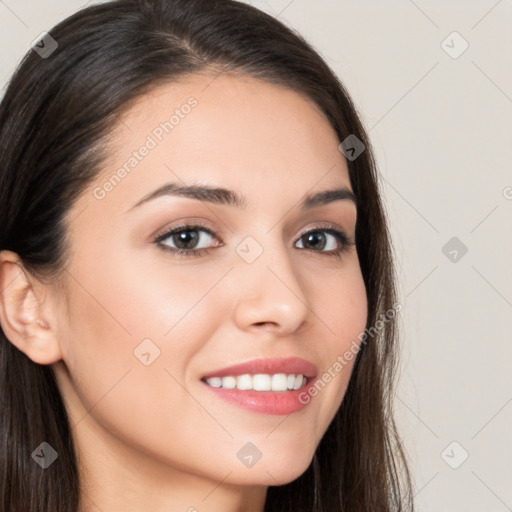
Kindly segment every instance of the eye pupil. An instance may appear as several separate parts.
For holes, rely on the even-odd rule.
[[[194,246],[196,244],[192,243],[197,241],[199,237],[196,231],[190,230],[186,231],[183,231],[174,235],[174,241],[176,245],[179,249],[191,249],[190,245]]]
[[[319,232],[314,232],[316,233],[310,233],[306,235],[306,239],[308,244],[312,245],[312,247],[319,247],[322,249],[324,248],[326,243],[325,236],[323,233]]]

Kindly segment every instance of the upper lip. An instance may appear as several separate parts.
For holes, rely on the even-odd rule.
[[[307,360],[297,357],[291,357],[287,358],[260,358],[237,364],[210,372],[202,378],[233,376],[247,374],[275,374],[280,373],[297,374],[301,374],[308,378],[312,378],[316,377],[317,371],[316,366]]]

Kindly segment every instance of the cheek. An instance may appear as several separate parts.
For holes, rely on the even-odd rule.
[[[211,336],[217,322],[224,318],[218,312],[218,303],[208,291],[218,278],[219,271],[210,272],[210,279],[198,276],[191,281],[192,272],[169,272],[165,281],[161,269],[134,272],[133,266],[121,263],[109,265],[104,261],[101,274],[83,267],[72,270],[76,280],[70,294],[68,329],[66,333],[64,359],[71,375],[73,389],[70,395],[79,397],[70,415],[79,435],[88,438],[87,432],[98,425],[126,443],[154,457],[172,461],[175,466],[189,469],[199,462],[191,455],[190,436],[192,431],[199,437],[208,438],[212,423],[211,419],[183,387],[189,380],[190,362]],[[203,445],[202,460],[208,447]]]
[[[219,268],[203,272],[194,272],[189,268],[156,264],[151,266],[136,260],[108,259],[107,251],[100,257],[84,256],[83,261],[102,261],[101,268],[76,264],[71,271],[69,302],[69,318],[64,320],[68,327],[64,336],[64,358],[86,406],[91,406],[122,378],[133,383],[132,395],[125,397],[126,407],[130,408],[130,402],[151,403],[156,399],[147,399],[156,390],[164,390],[168,398],[179,388],[172,376],[180,382],[187,380],[189,363],[207,342],[216,328],[216,324],[223,319],[220,303],[212,298],[216,293],[209,293],[223,271]]]
[[[317,285],[314,292],[315,300],[315,311],[321,323],[325,333],[324,341],[331,356],[341,354],[355,341],[359,344],[358,335],[364,331],[366,325],[368,305],[365,284],[357,260],[355,260],[332,279],[325,279],[323,289]]]
[[[332,279],[325,293],[316,292],[315,312],[318,316],[322,325],[318,332],[324,332],[320,354],[322,365],[317,382],[307,389],[303,398],[317,403],[320,433],[322,435],[342,403],[352,372],[366,326],[368,305],[365,285],[358,264],[347,267],[345,272],[341,272],[338,278]]]
[[[150,347],[152,341],[164,357],[170,348],[184,354],[187,347],[192,354],[202,342],[201,332],[209,330],[211,321],[219,318],[215,301],[209,301],[209,310],[199,307],[202,300],[209,292],[222,273],[222,269],[199,272],[185,267],[165,265],[165,262],[152,265],[134,259],[109,261],[104,258],[100,269],[79,267],[74,270],[75,277],[70,304],[74,332],[89,339],[86,349],[96,351],[105,358],[117,360],[120,364],[130,362],[136,355],[138,345],[143,342]],[[201,310],[201,322],[197,317],[197,310]]]

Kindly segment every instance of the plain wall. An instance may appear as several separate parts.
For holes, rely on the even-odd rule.
[[[510,436],[512,420],[512,267],[512,1],[456,1],[394,0],[386,2],[322,0],[271,0],[250,2],[296,28],[322,54],[348,88],[370,133],[382,179],[382,191],[389,217],[396,254],[401,304],[401,372],[396,399],[398,424],[411,458],[418,511],[475,512],[512,510],[512,441]],[[0,3],[0,82],[3,86],[36,37],[86,4],[75,0],[5,0]],[[459,57],[465,40],[469,46]]]

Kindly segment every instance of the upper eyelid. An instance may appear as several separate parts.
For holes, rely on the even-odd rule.
[[[207,232],[213,236],[217,236],[216,231],[212,228],[204,225],[191,222],[189,223],[185,223],[165,229],[159,234],[152,237],[156,241],[164,239],[177,232],[189,230],[203,230]]]

